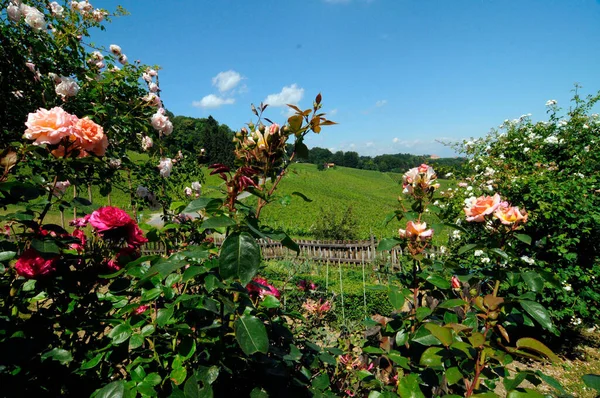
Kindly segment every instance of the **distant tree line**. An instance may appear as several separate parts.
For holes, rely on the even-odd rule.
[[[222,163],[229,166],[233,166],[234,158],[234,148],[233,139],[234,133],[226,124],[220,124],[211,115],[207,118],[196,118],[184,116],[175,116],[168,111],[169,117],[173,124],[173,133],[165,138],[165,145],[167,146],[170,156],[174,157],[179,150],[201,157],[201,162],[208,164]]]
[[[326,148],[314,147],[309,150],[308,157],[300,160],[321,166],[327,163],[333,163],[337,166],[347,167],[385,172],[393,172],[402,173],[425,162],[435,167],[440,177],[451,172],[455,174],[460,174],[465,160],[464,158],[444,158],[432,159],[430,155],[398,154],[391,154],[379,155],[374,157],[366,156],[360,156],[357,152],[351,151],[336,151],[335,153]]]
[[[211,115],[207,118],[198,118],[183,116],[175,116],[168,111],[169,117],[174,126],[173,133],[164,140],[169,151],[168,155],[174,157],[179,150],[199,156],[204,151],[201,162],[207,164],[222,163],[232,167],[234,160],[234,145],[232,141],[234,133],[226,124],[220,124]],[[402,173],[411,168],[426,163],[433,165],[441,177],[450,172],[460,175],[465,158],[449,158],[431,159],[430,155],[396,154],[379,155],[374,157],[366,156],[360,156],[356,151],[339,151],[333,152],[326,148],[315,147],[308,150],[308,156],[296,157],[298,161],[311,163],[321,167],[326,163],[333,163],[338,166],[377,171]],[[293,145],[288,145],[288,151],[291,155]]]

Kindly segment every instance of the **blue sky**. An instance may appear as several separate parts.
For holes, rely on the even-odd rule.
[[[555,99],[568,108],[574,83],[581,83],[585,95],[600,90],[600,0],[207,0],[106,0],[91,0],[93,5],[111,10],[118,4],[123,5],[132,15],[113,20],[106,31],[95,35],[96,44],[119,44],[130,60],[140,59],[143,63],[160,65],[160,85],[165,106],[175,114],[199,117],[211,116],[235,130],[251,120],[250,103],[272,102],[265,116],[278,123],[286,122],[287,109],[281,105],[289,101],[308,108],[318,92],[323,94],[324,109],[339,125],[324,129],[322,133],[307,140],[307,145],[347,151],[352,149],[363,155],[402,153],[453,155],[452,150],[436,142],[482,136],[505,120],[531,113],[534,120],[545,119],[545,101]]]

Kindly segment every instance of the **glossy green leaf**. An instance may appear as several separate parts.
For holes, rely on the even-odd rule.
[[[441,347],[430,347],[425,350],[421,356],[419,364],[423,366],[435,368],[441,368],[443,363],[443,358],[442,353],[446,350]]]
[[[557,335],[560,334],[553,324],[550,316],[547,310],[543,306],[538,303],[531,301],[523,300],[519,302],[522,308],[535,320],[543,327],[553,333]]]
[[[80,369],[84,370],[91,369],[98,365],[103,357],[104,353],[99,353],[91,359],[82,363]]]
[[[418,321],[422,321],[432,313],[432,311],[430,308],[426,307],[418,307],[416,311],[416,317]]]
[[[545,395],[542,394],[532,389],[526,388],[522,388],[524,389],[521,389],[509,391],[506,397],[509,398],[545,398]]]
[[[436,324],[429,322],[424,325],[426,329],[430,331],[432,335],[442,342],[443,345],[447,347],[451,345],[453,341],[451,329],[446,328]]]
[[[42,362],[43,361],[49,358],[59,362],[64,365],[72,361],[73,358],[70,352],[64,349],[57,348],[53,348],[53,349],[41,355]]]
[[[244,285],[250,282],[257,272],[261,259],[260,248],[256,241],[250,234],[244,232],[230,235],[224,242],[221,249],[221,253],[219,259],[219,267],[221,276],[225,279],[232,279],[237,278]]]
[[[463,379],[463,376],[458,367],[452,367],[448,369],[445,372],[446,379],[449,385],[452,385],[457,383]]]
[[[451,286],[451,282],[446,279],[438,275],[431,275],[426,278],[426,281],[441,289],[449,289]]]
[[[160,327],[164,327],[169,321],[172,317],[174,312],[174,307],[172,306],[173,307],[159,309],[157,314],[156,321],[157,325]]]
[[[320,374],[320,375],[316,377],[312,380],[311,385],[315,388],[322,391],[329,387],[330,383],[329,376],[326,374]]]
[[[537,272],[533,271],[521,271],[521,275],[524,281],[531,290],[535,292],[539,292],[543,289],[544,285],[544,280]]]
[[[32,239],[31,245],[34,249],[40,253],[51,254],[60,254],[60,249],[54,240],[46,239],[42,240],[38,239]]]
[[[457,254],[460,255],[470,251],[474,250],[479,247],[481,247],[477,244],[468,244],[463,246],[458,250]]]
[[[405,297],[397,286],[389,285],[388,295],[393,308],[398,311],[402,310],[403,307],[405,302]]]
[[[95,398],[123,398],[125,391],[125,380],[119,380],[111,383],[98,390]]]
[[[412,339],[412,341],[420,344],[426,346],[439,345],[440,341],[432,335],[430,331],[428,330],[422,325],[417,331]]]
[[[217,216],[209,218],[203,221],[201,225],[201,229],[212,229],[232,226],[236,225],[236,221],[227,216],[221,215],[222,216]]]
[[[136,333],[132,334],[129,340],[129,350],[132,350],[138,348],[142,346],[144,342],[144,338],[142,334]]]
[[[453,308],[466,305],[468,303],[464,300],[460,299],[450,299],[445,301],[444,301],[437,306],[437,308],[441,308],[446,309]]]
[[[183,213],[193,213],[203,209],[215,209],[221,206],[223,202],[222,199],[218,199],[205,197],[201,197],[201,198],[194,200],[188,204],[188,206],[184,209]]]
[[[248,355],[251,355],[257,352],[266,353],[268,352],[269,344],[267,332],[265,326],[261,320],[254,316],[244,314],[236,320],[234,324],[235,328],[235,336],[241,349]]]
[[[261,300],[260,306],[266,308],[279,308],[280,306],[280,302],[275,296],[271,295],[266,295],[262,301]]]
[[[121,324],[112,329],[108,336],[108,337],[112,339],[112,344],[118,345],[128,340],[132,333],[132,327],[128,324]]]
[[[531,236],[524,234],[515,234],[514,237],[522,242],[528,244],[526,245],[531,245],[532,240]]]
[[[379,241],[376,251],[386,251],[390,250],[402,243],[402,240],[401,240],[397,238],[384,238]]]
[[[599,392],[600,392],[600,375],[592,374],[587,374],[582,377],[583,382],[586,386],[590,388],[594,389]]]
[[[516,347],[519,349],[527,349],[538,353],[544,355],[554,362],[560,362],[560,358],[555,354],[545,345],[541,342],[535,339],[531,338],[522,338],[516,341]]]
[[[16,253],[17,252],[11,251],[5,251],[1,253],[0,254],[0,261],[5,261],[10,260],[15,257]]]
[[[420,389],[420,383],[418,377],[418,375],[413,373],[414,374],[409,374],[399,379],[398,387],[397,391],[401,398],[426,398]]]
[[[469,342],[476,348],[481,347],[485,344],[485,338],[483,334],[478,332],[473,332],[471,336],[468,337]]]

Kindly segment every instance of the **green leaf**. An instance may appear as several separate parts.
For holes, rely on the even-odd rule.
[[[311,383],[312,387],[322,391],[326,389],[330,385],[330,381],[328,375],[326,374],[320,374],[320,375],[314,378]]]
[[[184,209],[183,213],[192,213],[197,212],[204,209],[218,209],[223,203],[222,199],[218,199],[205,197],[201,197],[201,198],[194,200],[188,204],[188,206]]]
[[[426,307],[418,307],[416,311],[416,317],[418,321],[422,321],[432,313],[432,311],[430,308]]]
[[[132,332],[131,326],[125,323],[117,326],[109,333],[108,337],[112,339],[112,344],[118,345],[126,341],[131,336]]]
[[[490,249],[490,251],[497,254],[501,257],[505,259],[508,259],[509,257],[507,253],[502,250],[497,248],[492,248],[494,249]]]
[[[560,335],[558,331],[553,324],[550,315],[544,307],[538,303],[531,301],[523,300],[519,302],[522,308],[543,327],[556,335]]]
[[[403,307],[405,302],[405,298],[404,296],[398,287],[391,285],[389,287],[388,294],[390,301],[392,305],[395,310],[400,311]]]
[[[410,360],[407,358],[402,356],[399,352],[395,351],[392,350],[388,355],[389,359],[403,368],[407,370],[410,370]]]
[[[247,285],[257,273],[261,260],[260,247],[255,240],[250,234],[244,232],[230,235],[223,243],[219,259],[219,268],[222,278],[227,279],[238,278],[243,285]]]
[[[438,275],[431,275],[426,278],[426,281],[441,289],[448,289],[451,287],[451,283],[446,279]]]
[[[537,272],[533,271],[521,271],[521,275],[523,279],[530,289],[535,292],[539,292],[543,289],[544,285],[544,280]]]
[[[545,395],[542,394],[532,389],[526,388],[522,389],[521,389],[509,391],[506,397],[509,398],[545,398]]]
[[[520,384],[526,379],[529,374],[528,372],[520,372],[515,375],[514,379],[506,378],[503,381],[504,386],[507,391],[513,390],[519,387]]]
[[[467,304],[467,302],[461,299],[451,299],[444,301],[437,306],[437,308],[448,309],[457,307],[462,306]]]
[[[435,368],[442,368],[443,356],[439,353],[443,353],[445,349],[441,347],[430,347],[425,350],[421,356],[419,364],[423,366]]]
[[[387,251],[392,249],[396,246],[403,242],[398,238],[384,238],[379,242],[376,250],[379,251]]]
[[[457,254],[460,255],[472,250],[474,250],[479,247],[481,247],[477,244],[468,244],[463,246],[458,250]]]
[[[406,375],[399,380],[398,387],[397,391],[401,398],[426,398],[422,392],[419,387],[420,383],[418,377],[418,375],[413,373],[413,374]]]
[[[539,341],[535,339],[531,338],[522,338],[516,341],[516,346],[519,350],[524,348],[544,355],[554,362],[560,362],[560,358],[555,354],[545,345]]]
[[[478,348],[478,347],[482,347],[485,343],[485,338],[483,334],[478,332],[473,332],[471,336],[467,337],[472,346]]]
[[[57,361],[64,365],[68,363],[73,360],[73,358],[70,352],[63,349],[57,348],[53,348],[53,349],[41,355],[41,360],[43,361],[47,359],[48,358],[52,358],[52,359]]]
[[[528,245],[531,245],[532,240],[531,236],[524,234],[515,234],[514,237],[519,240]]]
[[[298,141],[295,146],[295,151],[297,155],[298,158],[303,159],[308,159],[309,155],[309,151],[307,146],[302,142]],[[294,131],[294,129],[291,130]]]
[[[141,331],[142,335],[142,336],[146,337],[154,333],[155,329],[154,325],[150,324],[143,327]]]
[[[202,222],[201,229],[212,229],[233,226],[237,224],[234,219],[224,215],[209,218]]]
[[[169,321],[172,317],[173,315],[174,309],[173,305],[172,307],[159,309],[157,314],[156,321],[158,326],[160,327],[164,327]]]
[[[261,307],[270,308],[279,308],[280,306],[280,302],[275,296],[271,295],[266,295],[260,304]]]
[[[147,280],[154,276],[158,274],[162,279],[166,278],[168,275],[179,269],[184,267],[190,263],[185,260],[181,254],[175,254],[170,257],[165,259],[163,258],[159,259],[153,266],[148,269],[143,280]]]
[[[105,353],[99,353],[91,359],[87,361],[83,362],[80,368],[82,370],[92,369],[93,368],[99,364],[104,354]]]
[[[263,389],[259,387],[255,387],[250,393],[250,398],[268,398],[269,396],[267,392]]]
[[[58,246],[55,241],[47,239],[42,240],[36,239],[32,239],[31,245],[34,249],[40,253],[60,254],[60,250]]]
[[[426,346],[439,345],[440,343],[438,339],[433,336],[429,330],[428,330],[422,325],[417,331],[412,339],[412,341],[420,344]]]
[[[235,321],[235,336],[238,343],[246,355],[251,355],[257,352],[260,352],[265,354],[268,352],[269,344],[268,336],[265,326],[261,320],[254,316],[244,314]]]
[[[472,398],[496,398],[500,397],[496,394],[490,391],[488,392],[487,392],[471,395]]]
[[[136,333],[132,334],[129,340],[129,350],[132,350],[138,348],[142,346],[144,342],[144,338],[142,334]]]
[[[303,194],[295,191],[296,192],[292,192],[292,196],[293,195],[297,196],[301,198],[306,202],[312,202],[314,201],[310,199]]]
[[[119,380],[111,383],[105,386],[101,389],[97,391],[95,398],[123,398],[125,391],[125,380]]]
[[[434,323],[429,322],[424,325],[426,329],[430,331],[432,335],[442,342],[443,345],[447,347],[451,345],[453,340],[452,337],[452,330],[441,326]]]
[[[594,389],[599,392],[600,392],[600,375],[592,374],[587,374],[582,377],[583,382],[586,386]]]
[[[409,337],[409,335],[405,330],[402,330],[398,331],[395,338],[396,342],[396,345],[400,347],[401,346],[405,345],[408,341]]]
[[[371,346],[366,346],[368,347],[364,347],[362,351],[365,353],[370,354],[383,354],[384,352],[384,350],[380,348]]]
[[[16,253],[17,252],[11,251],[6,251],[1,253],[0,254],[0,261],[5,261],[10,260],[15,257]]]
[[[536,369],[535,374],[547,384],[553,388],[557,391],[563,396],[567,396],[568,394],[559,381],[552,377],[543,373],[543,372],[537,370]]]
[[[458,367],[452,367],[448,369],[447,369],[445,373],[446,379],[449,385],[451,385],[455,384],[461,380],[462,380],[463,376]]]
[[[185,380],[187,376],[187,369],[184,367],[180,367],[172,370],[170,374],[170,378],[173,382],[175,385],[179,385],[183,383]]]
[[[159,297],[162,292],[162,288],[155,288],[144,291],[141,297],[141,302],[151,301]]]
[[[202,398],[201,391],[198,381],[195,375],[192,375],[186,382],[184,386],[184,393],[186,398]]]

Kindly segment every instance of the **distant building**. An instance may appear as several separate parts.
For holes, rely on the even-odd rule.
[[[440,159],[440,156],[436,155],[430,155],[430,159],[434,160],[436,159]]]
[[[334,168],[335,167],[335,163],[324,163],[324,169]]]

